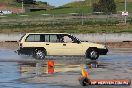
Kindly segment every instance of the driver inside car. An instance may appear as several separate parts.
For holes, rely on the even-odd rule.
[[[64,43],[72,43],[73,42],[72,39],[67,36],[64,36],[63,39]]]

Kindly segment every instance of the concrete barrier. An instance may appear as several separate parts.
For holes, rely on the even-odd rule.
[[[119,42],[128,41],[132,41],[132,33],[118,33],[110,34],[106,34],[102,33],[104,34],[96,33],[91,33],[87,34],[72,34],[81,40],[82,41],[98,42]],[[0,34],[0,42],[5,41],[19,41],[19,40],[23,34]]]

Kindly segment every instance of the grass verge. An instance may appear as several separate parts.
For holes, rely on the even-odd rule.
[[[53,25],[49,24],[17,24],[15,25],[0,25],[0,32],[3,33],[17,33],[15,32],[20,33],[35,32],[55,32],[59,33],[57,32],[62,33],[64,32],[69,33],[125,33],[129,32],[127,33],[132,33],[132,26],[131,24],[123,25],[125,24],[107,25],[91,25],[83,24],[85,25],[77,24],[69,24],[65,25],[61,24],[51,24]]]

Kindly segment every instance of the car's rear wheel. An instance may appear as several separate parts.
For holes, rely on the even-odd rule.
[[[33,57],[36,59],[45,59],[45,55],[46,55],[44,50],[40,49],[35,49],[33,53]]]
[[[98,49],[94,48],[91,48],[87,50],[86,53],[86,58],[88,58],[92,60],[97,60],[99,58],[99,54]]]

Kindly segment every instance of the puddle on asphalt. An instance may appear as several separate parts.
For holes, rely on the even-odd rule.
[[[17,63],[13,62],[15,63],[10,62],[6,63],[8,62],[0,62],[1,66],[0,67],[0,78],[1,76],[0,83],[0,87],[3,88],[24,88],[22,87],[27,88],[42,88],[42,86],[46,88],[47,86],[47,88],[51,88],[54,87],[49,85],[43,84],[34,84],[17,82],[16,80],[24,78],[32,77],[41,75],[42,74],[46,74],[47,72],[47,68],[45,64],[44,65],[41,63],[19,63],[15,62]],[[79,71],[80,69],[80,65],[66,66],[67,65],[62,66],[62,67],[61,69],[60,64],[55,70],[59,72],[70,71]],[[96,62],[96,63],[91,62],[93,63],[91,64],[96,64],[98,65],[97,68],[103,68],[101,67],[105,68],[106,65],[100,64]],[[99,88],[126,88],[124,87],[98,87]],[[55,88],[61,88],[61,86],[55,86]],[[88,66],[92,63],[87,63],[87,67]],[[35,65],[37,64],[42,64],[40,65]],[[94,68],[94,67],[95,66],[91,67]],[[94,88],[98,88],[96,87],[94,87]],[[40,66],[38,67],[35,66]],[[66,86],[65,88],[67,88]]]
[[[28,78],[42,75],[43,74],[47,74],[47,64],[46,66],[45,61],[43,64],[40,60],[40,63],[22,62],[24,63],[20,62],[0,62],[0,87],[5,88],[12,88],[10,87],[14,88],[12,87],[23,88],[25,85],[25,88],[27,87],[27,88],[31,87],[32,88],[41,88],[41,86],[51,88],[49,87],[53,87],[52,86],[44,84],[32,84],[34,85],[28,84],[24,84],[17,80],[20,80],[24,78]],[[72,71],[72,72],[81,71],[80,64],[76,63],[78,64],[74,63],[72,66],[69,62],[69,66],[65,60],[66,64],[61,62],[64,62],[64,60],[60,61],[59,59],[59,62],[55,62],[57,63],[55,67],[55,72],[58,73]],[[55,86],[55,88],[59,88],[61,86]],[[90,63],[87,63],[87,65],[90,65]],[[93,61],[92,64],[94,64],[94,63]],[[96,65],[97,63],[97,62],[95,63]]]
[[[0,50],[0,57],[1,55],[0,61],[5,60],[16,60],[16,63],[15,61],[11,62],[0,62],[0,88],[42,88],[42,87],[46,88],[50,88],[54,87],[49,85],[43,84],[36,84],[22,83],[19,81],[17,81],[17,80],[30,77],[38,76],[42,74],[47,74],[47,66],[45,62],[44,63],[41,61],[38,63],[33,63],[26,61],[28,62],[17,62],[17,60],[23,60],[21,61],[28,60],[28,58],[30,62],[31,57],[25,56],[19,56],[14,53],[13,50]],[[124,67],[132,69],[132,55],[125,55],[127,56],[121,55],[109,55],[107,56],[102,56],[96,61],[82,61],[82,58],[78,59],[80,58],[69,59],[65,59],[65,57],[60,57],[55,59],[55,72],[58,73],[71,71],[76,72],[81,71],[81,65],[85,63],[86,64],[86,68],[106,68],[110,66],[113,66],[114,68],[118,68],[123,65]],[[55,88],[63,88],[60,86],[55,86]],[[126,88],[124,87],[114,87],[114,88]],[[110,87],[107,86],[106,88],[113,88],[113,87]],[[106,87],[98,87],[99,88],[104,88]],[[98,88],[96,87],[94,87],[94,88]],[[65,87],[64,85],[63,87]]]
[[[20,69],[19,68],[21,76],[22,77],[28,77],[41,75],[45,73],[46,75],[47,67],[47,66],[41,62],[39,63],[19,63]]]
[[[81,66],[83,66],[86,68],[84,69],[95,68],[108,68],[106,67],[113,64],[105,63],[104,63],[94,60],[96,61],[89,61],[91,60],[86,61],[83,63],[78,60],[75,62],[75,60],[70,60],[70,64],[69,62],[68,64],[69,61],[63,60],[61,60],[57,61],[59,60],[54,60],[55,64],[54,71],[55,69],[55,73],[70,72],[68,71],[76,72],[81,71]],[[19,62],[20,70],[19,68],[22,77],[34,76],[37,75],[45,74],[49,73],[46,71],[48,71],[47,69],[47,65],[44,61],[44,63],[40,61],[40,63],[30,63],[26,62],[28,63],[23,62],[25,63],[20,62],[22,63]],[[74,64],[71,64],[71,62],[74,62]],[[80,62],[77,62],[78,61]]]

